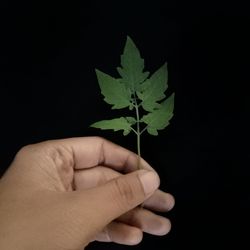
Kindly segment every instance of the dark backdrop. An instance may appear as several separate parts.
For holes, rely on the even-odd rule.
[[[224,248],[235,244],[236,249],[246,249],[249,224],[249,164],[250,160],[249,147],[249,97],[248,86],[250,82],[249,71],[250,42],[249,33],[249,14],[246,7],[237,1],[231,3],[219,1],[215,3],[208,1],[126,1],[73,1],[44,3],[43,1],[23,2],[4,1],[1,5],[0,90],[0,164],[1,174],[5,171],[17,151],[24,145],[50,139],[80,136],[99,135],[135,151],[135,138],[132,134],[124,138],[121,133],[108,132],[90,129],[89,125],[95,121],[111,117],[116,114],[102,99],[94,71],[95,67],[110,74],[115,74],[115,68],[119,63],[126,36],[130,35],[140,49],[145,60],[147,70],[154,71],[167,60],[169,69],[169,89],[176,92],[175,115],[170,126],[157,137],[145,136],[142,140],[142,153],[145,159],[152,164],[161,176],[161,188],[176,195],[176,208],[167,215],[171,218],[173,226],[170,234],[160,238],[146,235],[143,243],[130,249],[178,249],[182,246],[186,249],[205,249]],[[128,247],[94,243],[87,248],[91,249],[127,249]]]

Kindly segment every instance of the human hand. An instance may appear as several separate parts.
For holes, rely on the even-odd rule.
[[[171,195],[158,190],[159,178],[155,171],[142,159],[141,163],[144,170],[137,170],[137,155],[121,147],[101,138],[95,137],[85,137],[48,141],[27,146],[19,151],[10,167],[0,181],[0,249],[41,250],[83,249],[92,241],[96,240],[131,245],[141,242],[143,231],[155,235],[165,235],[170,229],[170,223],[168,219],[153,213],[153,211],[169,211],[174,205],[174,200]],[[137,207],[143,203],[143,207]]]

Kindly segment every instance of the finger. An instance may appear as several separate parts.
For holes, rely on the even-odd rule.
[[[74,183],[75,188],[76,190],[87,189],[95,187],[104,184],[112,179],[113,179],[118,177],[122,175],[120,173],[109,168],[99,166],[94,168],[89,169],[85,169],[80,171],[75,172]],[[175,202],[173,196],[160,190],[156,190],[156,192],[147,200],[143,203],[143,207],[156,211],[161,212],[165,212],[171,210],[173,207]]]
[[[165,212],[169,211],[173,208],[175,204],[175,200],[173,196],[170,194],[158,189],[156,192],[143,203],[143,207],[144,207],[151,210],[159,212]]]
[[[142,232],[139,228],[124,224],[125,223],[116,222],[114,221],[109,224],[102,232],[98,233],[95,239],[95,240],[103,242],[112,242],[120,244],[129,245],[135,245],[141,242],[143,236]]]
[[[69,205],[71,206],[78,207],[76,216],[81,217],[87,217],[92,224],[92,229],[95,230],[99,228],[102,228],[123,214],[134,208],[140,204],[153,194],[158,187],[160,182],[159,177],[154,171],[139,170],[119,177],[99,186],[85,190],[78,190],[72,193],[70,197],[75,197],[74,201]],[[95,214],[93,217],[93,207],[95,210]],[[84,212],[82,209],[84,207]]]
[[[98,167],[76,171],[74,174],[74,186],[76,190],[82,190],[96,187],[97,186],[102,185],[113,179],[123,175],[118,172],[112,169],[102,166],[98,166]]]
[[[119,217],[118,221],[121,222],[126,223],[132,226],[140,228],[143,231],[150,234],[155,235],[163,235],[167,234],[170,230],[171,229],[171,225],[170,221],[166,218],[155,214],[148,210],[141,208],[136,208]]]
[[[102,165],[112,168],[118,171],[123,171],[127,173],[132,171],[137,170],[137,162],[138,156],[134,153],[128,150],[105,139],[98,137],[81,137],[77,138],[73,138],[57,140],[47,141],[42,144],[49,144],[52,148],[60,150],[60,152],[63,150],[71,153],[74,161],[74,168],[79,169],[90,168],[95,166]],[[141,166],[143,169],[154,170],[150,166],[145,160],[141,159]]]

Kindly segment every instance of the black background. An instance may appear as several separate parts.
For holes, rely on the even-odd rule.
[[[161,175],[161,188],[175,195],[176,201],[176,208],[167,215],[172,220],[172,230],[169,235],[162,237],[145,235],[143,243],[130,249],[192,249],[207,249],[222,248],[235,245],[237,249],[247,249],[250,203],[249,186],[250,168],[249,139],[249,97],[248,86],[250,82],[249,72],[250,42],[249,15],[247,7],[236,1],[231,3],[220,1],[215,2],[209,1],[128,1],[62,1],[46,3],[42,1],[24,2],[3,1],[0,8],[1,17],[0,78],[0,164],[1,174],[8,167],[16,152],[24,145],[50,139],[80,136],[100,135],[132,150],[136,150],[134,135],[123,137],[121,133],[106,132],[89,128],[90,124],[99,120],[111,118],[119,113],[118,111],[111,111],[110,106],[103,102],[94,71],[95,67],[109,74],[116,75],[115,67],[119,65],[121,53],[126,39],[126,35],[130,35],[139,48],[145,60],[147,70],[154,71],[167,60],[169,72],[169,92],[176,91],[175,114],[170,126],[157,137],[145,135],[142,139],[142,155]],[[109,244],[92,243],[87,249],[127,249],[128,247]]]

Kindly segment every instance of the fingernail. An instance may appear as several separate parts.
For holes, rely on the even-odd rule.
[[[151,171],[141,170],[139,173],[139,177],[141,182],[146,196],[147,196],[153,193],[159,186],[160,182],[159,177],[155,172]]]

